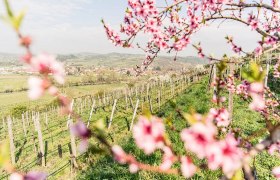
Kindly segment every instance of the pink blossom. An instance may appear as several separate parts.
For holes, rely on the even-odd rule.
[[[20,40],[20,44],[24,46],[28,46],[26,47],[30,46],[31,42],[32,44],[32,40],[30,36],[24,36],[26,37],[22,37]]]
[[[33,69],[43,74],[52,74],[54,78],[58,83],[62,84],[64,83],[65,73],[62,63],[58,62],[54,56],[45,54],[41,54],[36,57],[33,57],[31,60],[31,65]]]
[[[279,153],[280,151],[280,143],[278,142],[273,144],[269,147],[269,148],[268,150],[269,154],[273,155],[275,151]]]
[[[45,84],[47,84],[43,79],[36,77],[30,77],[28,80],[29,91],[28,92],[28,96],[31,100],[35,100],[41,97],[44,93],[48,85]]]
[[[214,142],[214,136],[216,133],[216,129],[211,123],[203,124],[202,122],[198,122],[189,128],[183,129],[181,133],[181,138],[184,142],[185,144],[185,148],[193,152],[200,158],[204,158],[206,155],[207,147],[210,143]]]
[[[256,56],[258,56],[262,54],[263,52],[263,48],[260,46],[258,47],[254,50]]]
[[[230,124],[229,115],[228,111],[225,109],[224,108],[217,110],[213,108],[211,108],[210,111],[209,116],[217,122],[217,126],[220,127],[226,127]]]
[[[184,37],[186,38],[183,38],[174,43],[173,47],[176,51],[180,51],[184,49],[190,42],[188,38]]]
[[[170,148],[165,146],[163,149],[164,153],[163,157],[163,161],[161,165],[160,164],[160,168],[163,170],[167,170],[170,169],[176,159],[175,155],[173,153]]]
[[[47,179],[47,174],[43,172],[41,172],[31,171],[24,175],[21,174],[16,172],[11,174],[10,179],[11,180],[43,180]]]
[[[88,140],[90,138],[91,134],[91,132],[84,123],[80,120],[78,122],[70,127],[70,130],[75,136],[80,138],[81,140],[81,141],[78,147],[80,152],[85,152],[88,148],[89,143]]]
[[[197,169],[197,167],[193,164],[191,159],[189,157],[183,156],[181,158],[181,170],[182,174],[185,178],[189,178],[193,176],[195,173]]]
[[[24,176],[21,174],[14,172],[16,173],[12,173],[10,176],[10,180],[24,180]]]
[[[222,160],[221,164],[223,172],[230,177],[232,176],[235,171],[241,168],[242,162],[243,153],[242,152],[237,146],[238,144],[234,137],[232,135],[228,135],[225,140],[220,142],[220,144]]]
[[[252,100],[251,104],[249,105],[250,109],[254,110],[259,111],[263,110],[266,106],[265,105],[265,100],[263,96],[264,90],[264,86],[262,82],[256,82],[251,84],[250,83],[249,90],[249,95],[251,96]]]
[[[141,116],[140,116],[139,120],[133,129],[133,136],[136,142],[137,146],[141,149],[143,149],[146,154],[150,154],[156,150],[158,148],[162,148],[164,143],[164,138],[165,128],[161,118],[154,117],[154,116],[149,119],[147,117]]]
[[[120,163],[121,164],[125,164],[127,161],[127,155],[121,147],[117,145],[115,145],[112,147],[112,151],[114,155],[114,159]]]
[[[273,168],[272,172],[276,179],[279,180],[280,180],[280,166]]]
[[[247,81],[243,81],[242,84],[238,85],[236,89],[236,93],[243,96],[244,98],[248,98],[249,93],[250,83]]]
[[[132,162],[129,166],[129,169],[130,173],[137,173],[139,170],[139,168],[137,164],[133,163]]]
[[[221,165],[222,161],[222,152],[219,141],[214,141],[216,142],[213,142],[207,146],[207,160],[209,169],[214,170],[218,169]]]
[[[32,56],[32,54],[28,53],[24,55],[19,59],[24,63],[30,64]]]

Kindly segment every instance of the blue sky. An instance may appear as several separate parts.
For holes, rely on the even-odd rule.
[[[23,33],[31,35],[34,39],[34,44],[33,48],[35,52],[46,52],[55,54],[60,53],[66,54],[71,53],[87,52],[100,53],[118,52],[123,53],[142,53],[137,49],[126,49],[114,47],[107,39],[100,21],[102,17],[114,27],[118,28],[123,19],[124,12],[127,4],[127,0],[10,0],[12,6],[15,11],[22,9],[26,9],[27,15],[24,21],[23,27]],[[225,52],[229,52],[230,47],[226,45],[224,38],[226,34],[236,36],[236,40],[239,44],[248,46],[248,50],[252,50],[256,46],[257,37],[256,33],[251,32],[250,28],[234,23],[225,23],[221,28],[217,29],[215,25],[211,27],[204,28],[201,32],[194,36],[192,42],[197,42],[201,41],[203,46],[208,49],[207,53],[212,53],[216,55],[221,55]],[[0,52],[17,53],[21,53],[22,51],[18,44],[15,34],[11,30],[5,23],[0,22]],[[191,46],[178,55],[197,55]],[[2,5],[0,3],[0,14],[5,13]],[[140,37],[138,41],[143,43],[145,38]],[[163,2],[163,0],[158,0],[158,3]]]

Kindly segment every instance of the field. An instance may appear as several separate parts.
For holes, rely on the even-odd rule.
[[[12,75],[8,75],[6,76],[0,76],[0,108],[1,112],[0,115],[7,115],[13,107],[20,106],[25,106],[30,108],[34,108],[38,106],[43,106],[48,104],[54,101],[54,98],[47,94],[42,98],[40,100],[34,101],[29,100],[27,93],[27,82],[28,76]],[[60,87],[61,91],[68,95],[69,97],[74,98],[80,97],[86,95],[94,95],[100,92],[107,92],[113,89],[118,90],[119,88],[123,88],[127,86],[127,82],[114,82],[106,84],[107,83],[92,85],[84,85],[72,86]],[[67,82],[70,82],[74,84],[83,82],[82,77],[72,76],[67,76]],[[4,92],[8,90],[13,92]]]
[[[20,115],[14,119],[12,123],[14,132],[13,132],[15,148],[15,157],[17,167],[23,171],[34,169],[46,171],[49,173],[50,179],[60,177],[65,177],[70,178],[77,172],[71,168],[71,163],[69,163],[71,153],[69,132],[67,126],[67,117],[63,117],[57,116],[58,109],[50,107],[50,108],[40,111],[39,119],[37,119],[37,112],[29,111],[29,114],[24,113],[24,119],[22,119]],[[114,99],[118,99],[117,104],[117,108],[113,119],[112,126],[108,132],[108,138],[115,142],[118,138],[115,141],[115,136],[120,134],[124,139],[128,132],[131,121],[136,100],[136,98],[140,98],[140,104],[138,108],[138,114],[145,107],[149,107],[153,112],[157,112],[162,105],[169,99],[173,98],[175,94],[180,92],[187,87],[186,82],[189,80],[181,78],[180,80],[174,80],[172,87],[169,83],[162,84],[160,90],[157,85],[153,83],[149,86],[139,86],[133,87],[138,89],[138,93],[135,89],[128,94],[130,100],[130,104],[124,96],[123,91],[115,91],[107,94],[105,100],[101,96],[99,100],[95,95],[95,103],[94,114],[90,120],[90,124],[93,124],[99,120],[101,120],[108,126],[110,115],[111,117],[112,106]],[[75,100],[74,107],[75,111],[81,114],[82,118],[85,122],[88,120],[92,105],[92,100],[89,96],[82,98],[78,98]],[[38,158],[38,154],[40,151],[40,144],[37,135],[39,133],[38,126],[34,124],[38,121],[42,134],[45,152],[44,156],[45,166],[41,167],[40,166],[42,159]],[[1,138],[8,138],[7,127],[1,125]],[[149,87],[149,96],[146,96],[146,88]],[[160,100],[158,101],[158,92],[162,92]],[[81,153],[78,157],[79,160],[84,157]],[[88,167],[82,165],[83,161],[79,161],[81,167]],[[96,145],[96,141],[91,142]],[[76,138],[77,145],[79,142]]]

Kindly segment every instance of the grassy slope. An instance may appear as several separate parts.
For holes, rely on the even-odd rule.
[[[85,169],[79,173],[78,179],[183,179],[182,177],[176,176],[167,176],[154,173],[145,172],[141,171],[136,174],[130,174],[126,165],[120,165],[113,161],[111,157],[105,156],[101,156],[101,158],[97,158],[97,155],[91,155],[86,157],[87,163],[90,167]],[[210,107],[209,98],[210,100],[211,95],[206,87],[206,80],[202,83],[193,85],[183,94],[176,98],[177,107],[188,113],[191,109],[195,109],[200,113],[207,113]],[[240,131],[242,137],[246,137],[253,134],[256,131],[262,129],[265,125],[263,119],[258,114],[247,109],[248,105],[235,96],[234,105],[234,120],[232,126],[242,129]],[[147,157],[142,151],[137,148],[129,132],[122,132],[121,135],[116,135],[116,141],[124,147],[125,151],[133,153],[138,157],[140,161],[156,165],[161,162],[161,156],[159,152]],[[256,166],[259,179],[273,179],[270,172],[273,167],[280,165],[280,161],[275,157],[271,156],[266,153],[262,153],[256,157],[255,166]],[[157,115],[164,117],[168,117],[172,119],[173,123],[178,129],[182,129],[186,126],[186,122],[175,112],[175,108],[172,106],[173,102],[168,102]],[[178,134],[168,129],[168,133],[176,152],[180,154],[184,154],[184,148]],[[194,179],[219,179],[221,172],[219,171],[211,172],[208,171],[204,172],[200,172],[192,178]],[[251,142],[255,143],[261,138],[256,138]],[[201,161],[196,160],[195,163],[201,163]]]

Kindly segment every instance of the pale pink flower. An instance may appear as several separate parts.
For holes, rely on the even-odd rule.
[[[150,154],[156,150],[158,148],[162,148],[164,144],[164,138],[165,128],[161,118],[154,117],[154,116],[149,119],[147,117],[141,116],[136,124],[133,129],[133,136],[137,145],[140,149],[143,149],[146,154]]]
[[[222,159],[221,166],[223,171],[227,176],[231,177],[234,173],[237,170],[241,168],[242,164],[243,153],[242,150],[237,147],[238,143],[235,138],[231,135],[228,135],[225,140],[220,142],[221,153]]]
[[[209,169],[214,170],[218,169],[221,165],[222,161],[222,151],[220,145],[221,144],[217,141],[216,141],[214,142],[213,142],[207,146],[207,160]]]
[[[213,119],[217,122],[217,126],[220,127],[227,127],[230,123],[229,116],[229,112],[225,109],[223,108],[218,110],[213,108],[211,108],[209,113],[209,117]]]
[[[43,74],[52,74],[54,78],[59,84],[63,84],[64,82],[65,75],[65,71],[62,63],[58,62],[54,56],[46,54],[41,54],[37,56],[32,58],[31,61],[31,65],[34,70],[39,72]]]
[[[185,178],[189,178],[193,176],[196,172],[197,168],[192,162],[192,161],[189,157],[183,156],[181,158],[181,170],[182,174]]]
[[[160,164],[160,168],[163,170],[167,170],[170,169],[174,162],[175,162],[176,158],[174,154],[173,153],[170,148],[165,146],[163,149],[164,153],[163,157],[163,161],[161,165]]]
[[[254,50],[256,56],[258,56],[262,54],[263,52],[263,48],[260,46],[258,47]]]
[[[24,36],[26,37],[22,37],[20,40],[20,44],[24,46],[28,46],[26,47],[30,46],[31,42],[32,44],[32,40],[30,36]]]
[[[207,148],[208,144],[214,142],[214,136],[216,133],[216,128],[210,123],[204,124],[200,122],[198,122],[189,128],[183,129],[181,133],[181,139],[184,141],[186,149],[191,151],[197,155],[201,159],[205,157],[206,155]]]
[[[249,95],[251,96],[252,100],[251,104],[249,105],[250,109],[254,110],[259,111],[263,110],[266,106],[265,105],[265,100],[263,96],[264,90],[264,86],[262,82],[256,82],[251,84],[250,83],[249,90]]]
[[[28,80],[29,91],[28,92],[28,96],[31,100],[35,100],[39,98],[44,94],[45,90],[46,89],[44,80],[40,78],[36,77],[30,77]]]
[[[127,161],[127,155],[121,147],[117,145],[115,145],[112,147],[112,151],[114,155],[114,159],[120,163],[121,164],[125,164]]]
[[[130,173],[137,173],[139,169],[138,165],[134,163],[132,163],[129,165],[129,169]]]
[[[278,142],[273,144],[269,147],[269,148],[268,150],[269,154],[273,155],[275,151],[279,153],[280,151],[280,143]]]
[[[79,121],[70,127],[70,130],[75,136],[80,138],[81,140],[81,141],[78,146],[78,148],[81,153],[85,152],[88,148],[89,144],[88,139],[90,138],[91,134],[91,132],[84,123],[80,120]]]
[[[13,173],[11,174],[9,179],[12,180],[24,180],[24,176],[21,174],[14,172],[16,173]]]
[[[277,180],[280,180],[280,166],[273,168],[272,173],[275,177]]]

